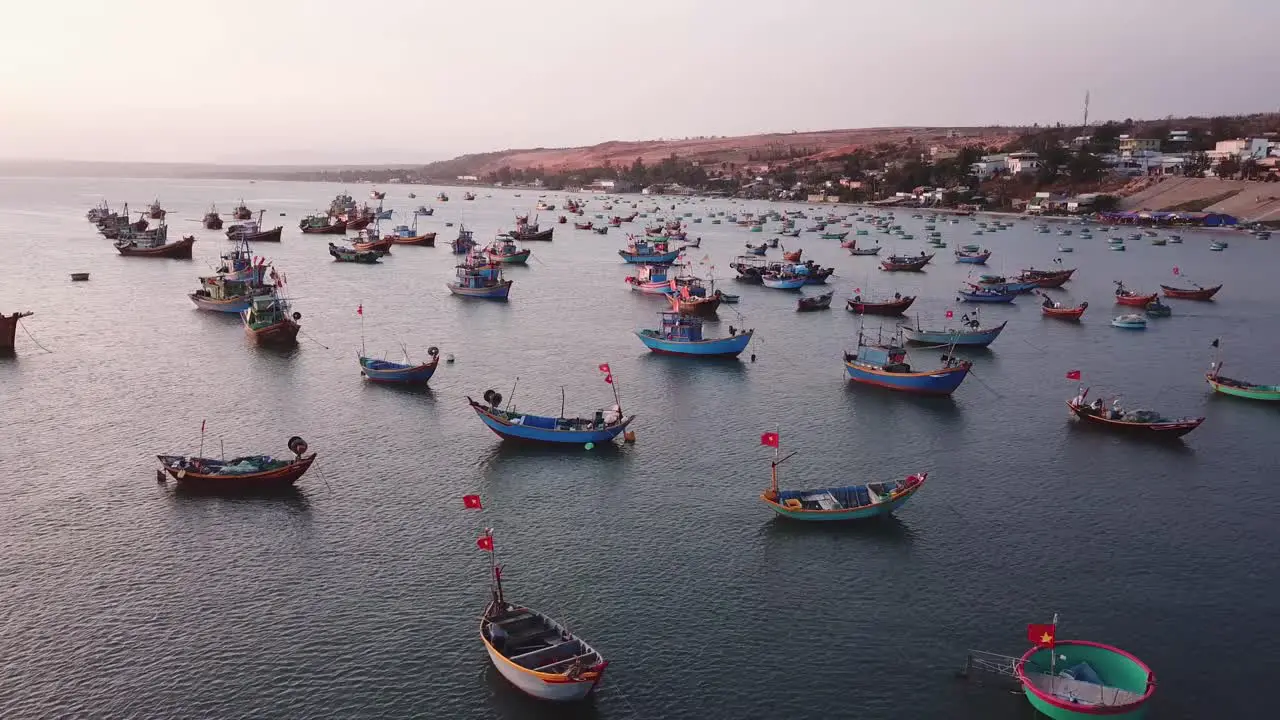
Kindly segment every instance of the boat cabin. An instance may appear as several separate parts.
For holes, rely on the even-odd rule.
[[[682,342],[700,342],[704,340],[702,330],[703,320],[696,316],[682,315],[676,312],[661,312],[662,320],[661,333],[664,339]]]
[[[906,360],[906,353],[905,348],[899,345],[866,345],[860,343],[856,355],[846,353],[846,361],[890,372],[908,373],[912,371]]]

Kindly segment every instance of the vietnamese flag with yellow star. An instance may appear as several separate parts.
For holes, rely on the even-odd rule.
[[[1027,627],[1027,639],[1035,645],[1041,647],[1054,648],[1056,627],[1051,624],[1029,624]]]

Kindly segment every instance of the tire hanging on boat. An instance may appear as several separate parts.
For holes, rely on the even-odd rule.
[[[305,440],[298,436],[293,436],[288,441],[287,446],[289,450],[299,457],[300,457],[308,450],[308,445]]]

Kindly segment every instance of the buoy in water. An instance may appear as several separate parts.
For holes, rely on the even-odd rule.
[[[636,439],[635,431],[624,431],[624,441],[628,443],[634,443]]]
[[[454,362],[454,358],[453,354],[448,354],[446,357],[446,362],[447,364],[451,364]]]
[[[756,356],[753,352],[750,357],[750,362],[754,363],[756,360]]]
[[[590,450],[594,449],[595,446],[593,442],[587,442],[584,446],[586,450]]]

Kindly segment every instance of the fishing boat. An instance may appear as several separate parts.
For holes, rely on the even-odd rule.
[[[916,371],[907,363],[905,347],[900,343],[893,341],[868,344],[860,330],[856,352],[846,352],[844,356],[846,371],[851,381],[915,394],[938,395],[950,395],[957,389],[969,372],[971,363],[944,354],[941,367],[931,371]]]
[[[1046,295],[1041,294],[1044,299],[1041,305],[1041,311],[1043,316],[1056,318],[1066,320],[1080,320],[1088,306],[1087,301],[1081,302],[1077,307],[1066,306],[1061,303],[1054,301]]]
[[[990,250],[984,251],[956,250],[955,253],[956,262],[960,263],[975,264],[985,264],[992,254]]]
[[[434,212],[434,208],[429,208],[424,205],[420,205],[417,209],[414,210],[414,216],[432,216]]]
[[[958,296],[965,302],[996,304],[1004,304],[1013,303],[1016,297],[1016,293],[1008,292],[1003,289],[995,289],[981,286],[970,283],[970,289],[966,290],[962,289],[957,291]]]
[[[232,214],[233,219],[242,221],[251,219],[253,216],[252,212],[245,203],[243,198],[241,198],[238,205],[233,209]]]
[[[383,238],[388,239],[395,244],[430,247],[434,247],[437,233],[433,232],[419,234],[417,223],[417,217],[416,213],[411,225],[402,224],[395,227],[391,233]]]
[[[1167,238],[1153,237],[1150,240],[1151,245],[1156,246],[1165,246],[1167,242]]]
[[[216,230],[222,229],[223,225],[223,221],[218,212],[215,205],[211,205],[210,209],[203,217],[201,222],[205,229]]]
[[[1189,417],[1174,419],[1165,418],[1155,411],[1142,409],[1130,411],[1123,410],[1119,398],[1115,398],[1108,407],[1102,398],[1095,399],[1092,403],[1086,403],[1089,388],[1085,388],[1080,394],[1067,401],[1067,406],[1076,417],[1090,424],[1101,426],[1113,430],[1161,438],[1178,438],[1196,429],[1204,421],[1205,417]]]
[[[583,700],[593,692],[602,682],[608,663],[599,652],[568,630],[561,622],[530,608],[510,603],[505,600],[500,567],[493,561],[494,542],[492,530],[487,528],[476,544],[490,551],[491,597],[480,620],[480,638],[495,668],[509,682],[523,692],[537,699],[555,702],[571,702]]]
[[[437,200],[441,202],[448,202],[449,198],[447,194],[442,191],[436,197]]]
[[[878,255],[881,249],[880,245],[875,247],[867,248],[849,248],[850,255],[857,256],[871,256]]]
[[[89,209],[86,213],[86,220],[91,223],[97,224],[108,220],[117,217],[117,213],[111,209],[104,199],[101,203]]]
[[[720,297],[723,304],[737,304],[740,300],[740,296],[733,294],[728,293],[720,292]]]
[[[150,219],[162,220],[167,213],[161,206],[160,202],[157,197],[148,208],[147,215]]]
[[[378,191],[375,189],[371,189],[370,194],[370,198],[376,200],[381,200],[385,199],[386,193],[385,191]]]
[[[397,363],[382,359],[377,359],[360,355],[358,361],[361,368],[361,375],[372,382],[388,384],[417,385],[426,384],[436,371],[439,361],[439,349],[433,346],[426,351],[431,359],[424,363],[413,363],[406,352],[405,363]]]
[[[625,248],[618,250],[618,253],[626,263],[670,264],[676,261],[680,254],[680,250],[671,250],[667,241],[652,241],[632,236]]]
[[[592,228],[593,232],[600,235],[607,235],[609,228],[608,224],[604,226],[596,227]]]
[[[803,312],[829,309],[834,295],[834,290],[819,295],[813,296],[802,296],[797,299],[797,311]]]
[[[593,221],[588,221],[584,223],[574,222],[573,225],[575,230],[592,230],[594,226]]]
[[[625,431],[628,425],[635,419],[635,415],[626,415],[622,412],[615,388],[615,404],[612,408],[596,410],[593,415],[585,417],[564,417],[563,396],[560,416],[543,416],[520,413],[502,407],[503,395],[493,390],[487,390],[483,396],[483,403],[467,398],[468,403],[485,425],[502,439],[554,445],[581,446],[589,444],[610,442]],[[607,373],[606,378],[612,379],[612,375]]]
[[[1059,245],[1057,251],[1061,253],[1070,253],[1074,251],[1072,247],[1069,246]],[[1082,235],[1081,238],[1086,237]],[[1088,237],[1084,239],[1089,239]]]
[[[804,275],[797,274],[787,269],[780,268],[777,270],[771,270],[764,272],[761,276],[761,282],[767,288],[787,290],[797,290],[805,285],[806,279]]]
[[[509,238],[499,238],[490,243],[483,252],[490,262],[508,264],[526,264],[531,254],[531,249],[521,249],[515,241]]]
[[[464,225],[460,224],[457,236],[450,244],[453,254],[465,255],[469,253],[477,244],[473,237],[473,231],[466,229]]]
[[[1041,288],[1059,288],[1070,280],[1075,271],[1075,268],[1054,271],[1031,269],[1021,271],[1016,283],[1029,284],[1034,287]]]
[[[757,246],[750,243],[746,243],[746,249],[748,254],[754,256],[763,256],[766,254],[768,247],[765,243]]]
[[[667,295],[675,291],[677,283],[672,266],[643,264],[639,266],[636,276],[627,276],[624,280],[632,290],[647,294],[656,294]]]
[[[1227,242],[1215,241],[1210,243],[1209,248],[1210,251],[1224,251],[1227,247]]]
[[[1158,298],[1145,306],[1145,312],[1148,317],[1170,317],[1172,313],[1171,306],[1163,304]]]
[[[892,316],[902,315],[915,301],[915,296],[903,296],[899,293],[895,293],[893,300],[872,300],[857,294],[847,301],[847,309],[851,312],[863,315]]]
[[[6,356],[10,356],[14,354],[16,331],[19,321],[34,314],[28,311],[24,312],[19,311],[7,316],[0,311],[0,355]]]
[[[1179,288],[1161,284],[1160,286],[1166,298],[1194,300],[1206,301],[1211,300],[1214,296],[1223,286],[1222,284],[1207,288],[1198,285],[1194,288]]]
[[[446,284],[452,294],[465,297],[504,300],[508,299],[512,281],[503,279],[501,265],[494,263],[478,263],[469,261],[456,267],[456,281]]]
[[[864,520],[889,515],[908,501],[925,483],[928,473],[913,474],[900,481],[893,480],[854,485],[802,490],[779,490],[778,467],[795,453],[780,458],[779,433],[764,433],[761,444],[772,446],[775,452],[771,467],[771,486],[759,496],[778,516],[801,521],[839,521]]]
[[[372,264],[380,262],[383,253],[373,250],[360,251],[351,247],[340,246],[332,242],[328,244],[328,253],[338,262],[343,262],[363,264]]]
[[[162,224],[153,231],[146,231],[128,238],[123,237],[115,242],[114,246],[121,255],[128,257],[143,257],[181,259],[192,259],[192,246],[197,239],[193,236],[186,236],[179,240],[171,243],[167,242],[167,226]]]
[[[1144,307],[1157,298],[1159,294],[1155,293],[1145,294],[1130,290],[1120,281],[1115,281],[1116,288],[1115,293],[1116,304],[1129,306]]]
[[[709,291],[699,278],[691,277],[678,277],[672,280],[677,287],[675,291],[667,295],[673,311],[682,315],[688,315],[706,317],[716,317],[718,309],[721,303],[721,293],[717,290]]]
[[[538,222],[529,222],[527,215],[517,219],[516,229],[510,233],[512,238],[519,241],[552,241],[553,237],[554,227],[541,231]]]
[[[933,259],[934,255],[922,253],[918,256],[891,256],[881,262],[881,269],[887,271],[920,271]]]
[[[227,239],[234,242],[281,242],[282,225],[270,230],[265,229],[263,221],[265,211],[260,211],[257,221],[248,218],[246,222],[231,225],[226,231]]]
[[[695,357],[736,357],[744,351],[753,336],[754,330],[731,331],[730,337],[708,339],[703,336],[703,320],[699,317],[682,315],[675,312],[662,312],[660,329],[642,329],[635,333],[642,343],[653,352],[662,354]]]
[[[800,262],[803,253],[803,249],[798,250],[793,252],[789,252],[784,249],[782,256],[784,261],[795,263]]]
[[[907,342],[920,344],[986,347],[996,340],[1007,324],[1007,321],[990,328],[983,328],[980,320],[976,314],[972,317],[966,313],[962,316],[958,327],[945,327],[938,329],[926,329],[922,327],[918,316],[914,327],[906,324],[900,327]]]
[[[300,437],[294,436],[288,440],[288,449],[295,454],[292,459],[280,459],[267,455],[238,457],[230,460],[172,455],[157,455],[162,470],[185,488],[206,491],[246,492],[280,490],[291,486],[304,475],[314,462],[316,453],[306,454],[309,445]]]
[[[1145,330],[1147,325],[1146,319],[1140,315],[1134,314],[1126,314],[1114,318],[1111,322],[1112,326],[1123,329],[1138,330]]]
[[[1126,251],[1126,246],[1122,243],[1108,243],[1108,250],[1122,252]]]
[[[348,228],[348,223],[343,220],[335,220],[326,215],[311,215],[302,219],[299,224],[299,229],[305,234],[345,234]]]
[[[464,192],[463,199],[465,201],[475,201],[476,197],[475,193],[471,192]]]
[[[1056,720],[1084,720],[1088,718],[1110,718],[1120,720],[1140,720],[1145,714],[1145,706],[1156,690],[1155,675],[1145,663],[1121,649],[1099,643],[1079,640],[1057,640],[1050,634],[1048,646],[1038,640],[1035,645],[1012,663],[1012,670],[1037,715]]]
[[[1280,385],[1261,385],[1220,375],[1224,363],[1220,360],[1212,363],[1210,371],[1206,375],[1206,380],[1214,391],[1223,394],[1247,399],[1263,401],[1280,401]]]
[[[253,297],[249,308],[241,312],[242,321],[247,335],[259,345],[278,346],[293,346],[301,327],[297,321],[301,319],[301,313],[292,310],[289,301],[277,290],[272,293]]]
[[[1176,234],[1172,234],[1168,236],[1168,240],[1170,244],[1181,244],[1182,240],[1181,236]]]
[[[250,308],[254,297],[275,293],[275,287],[265,283],[267,268],[265,260],[253,258],[247,244],[242,244],[223,257],[227,262],[216,275],[199,278],[201,285],[197,291],[187,296],[199,310],[229,313],[240,313]],[[270,272],[273,281],[280,278],[273,268]]]
[[[820,239],[839,240],[844,240],[849,234],[848,230],[843,232],[824,232],[820,234]]]

